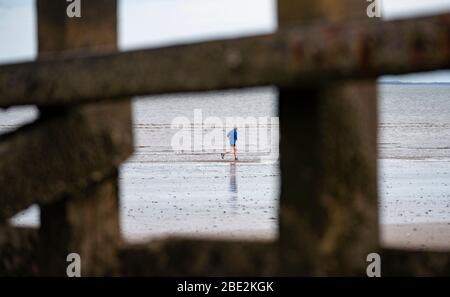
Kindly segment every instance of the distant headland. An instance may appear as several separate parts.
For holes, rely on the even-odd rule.
[[[378,84],[385,85],[450,85],[450,82],[413,82],[395,81],[378,81]]]

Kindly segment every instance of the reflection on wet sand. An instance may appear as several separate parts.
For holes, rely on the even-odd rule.
[[[230,194],[229,204],[231,208],[233,214],[236,214],[238,207],[238,188],[236,176],[236,168],[237,166],[235,162],[231,162],[233,163],[230,163],[230,172],[229,176],[230,178],[229,189],[231,196]]]

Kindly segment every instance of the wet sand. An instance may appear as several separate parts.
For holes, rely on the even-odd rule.
[[[419,224],[442,223],[450,223],[450,159],[382,159],[378,162],[380,166],[379,187],[380,204],[379,202],[380,222],[383,224],[395,225],[396,224]]]
[[[193,163],[189,162],[165,163],[150,163],[130,162],[123,166],[121,172],[121,179],[128,181],[122,183],[122,200],[121,211],[122,231],[125,238],[131,241],[138,241],[150,238],[169,236],[208,236],[228,238],[273,239],[277,237],[278,203],[278,183],[279,172],[277,164],[246,161],[233,162],[222,161]]]

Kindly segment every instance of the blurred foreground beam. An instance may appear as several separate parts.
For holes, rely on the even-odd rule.
[[[170,239],[138,244],[128,244],[121,247],[119,252],[121,276],[208,276],[269,276],[278,275],[278,259],[274,252],[276,243],[262,242],[213,241],[188,239]],[[35,276],[39,275],[40,268],[37,262],[37,247],[39,240],[38,230],[33,228],[15,227],[0,224],[0,276]],[[382,276],[450,276],[450,252],[442,252],[383,249],[380,252],[381,260]]]
[[[276,275],[278,260],[275,250],[275,243],[269,242],[247,242],[212,240],[183,239],[179,238],[125,246],[120,249],[121,276],[206,276],[240,276],[271,276]]]
[[[19,227],[13,227],[8,224],[0,224],[0,277],[10,276],[38,276],[39,270],[37,259],[38,230],[33,228]]]
[[[128,127],[123,123],[130,123],[130,115],[123,112],[123,104],[116,102],[101,108],[91,105],[71,109],[60,115],[42,119],[7,135],[0,136],[0,187],[2,191],[0,198],[0,221],[8,218],[35,203],[44,204],[54,202],[67,195],[75,195],[91,184],[100,182],[115,172],[115,169],[132,153],[132,137]],[[110,116],[115,110],[115,117]]]
[[[374,80],[347,81],[341,80],[321,85],[280,87],[279,92],[280,139],[281,191],[280,204],[280,252],[282,274],[290,276],[324,276],[335,275],[342,276],[365,275],[367,254],[378,250],[377,159],[377,107],[376,84]],[[392,59],[391,54],[401,56],[394,51],[412,42],[403,37],[399,44],[388,45],[392,36],[385,32],[385,40],[379,35],[383,27],[375,22],[367,26],[375,31],[361,29],[353,22],[354,29],[343,30],[350,35],[335,33],[340,31],[340,27],[331,27],[319,37],[322,42],[316,43],[311,35],[296,44],[293,64],[312,73],[340,71],[341,78],[356,76],[363,79],[369,73],[387,69],[395,64],[385,64],[381,58]],[[307,18],[318,20],[349,17],[345,12],[356,12],[365,17],[365,1],[355,0],[335,0],[329,10],[321,10],[320,6],[325,0],[302,0],[304,6],[317,7]],[[291,13],[286,19],[281,13],[294,10],[298,1],[278,0],[280,26],[288,26],[294,19]],[[411,61],[404,61],[396,66],[411,66]],[[401,26],[391,26],[393,31],[400,30]],[[393,53],[385,52],[386,48],[392,48]],[[319,49],[312,55],[311,47]],[[416,28],[411,24],[405,27]]]
[[[18,135],[20,151],[9,167],[11,173],[25,180],[22,185],[28,189],[35,187],[40,191],[34,193],[41,209],[41,219],[39,249],[40,274],[48,276],[65,276],[67,265],[66,258],[69,253],[78,253],[81,259],[81,276],[109,276],[118,274],[118,246],[120,242],[118,166],[132,153],[133,147],[131,121],[131,105],[128,98],[118,102],[105,102],[80,106],[70,106],[49,107],[36,101],[40,109],[40,120],[34,125],[34,134],[23,133]],[[117,2],[113,0],[94,0],[82,2],[82,18],[69,18],[66,13],[67,1],[37,0],[39,60],[55,53],[68,50],[95,53],[111,52],[117,49]],[[72,88],[82,88],[96,83],[83,80],[72,81]],[[57,75],[66,77],[74,75],[68,68],[59,73],[45,74],[48,79]],[[10,187],[17,191],[16,197],[24,198],[17,186],[13,182]],[[21,164],[20,171],[15,171],[13,165]],[[27,190],[25,199],[31,199],[31,192]],[[97,69],[105,74],[109,69]],[[32,164],[27,166],[26,161]]]
[[[54,57],[34,62],[0,66],[0,107],[28,104],[59,105],[138,95],[203,91],[264,85],[277,85],[283,87],[320,84],[330,80],[349,78],[361,79],[374,78],[383,74],[397,74],[450,68],[450,14],[416,19],[373,23],[362,20],[328,23],[324,23],[307,28],[296,26],[281,29],[278,33],[264,36],[212,42],[93,56],[83,54],[65,53],[66,57]]]
[[[275,252],[277,243],[273,242],[220,241],[174,238],[138,244],[126,244],[120,248],[120,276],[225,276],[229,277],[238,276],[272,276],[280,275],[279,258]],[[382,276],[448,276],[450,272],[450,252],[444,252],[383,249],[378,251],[381,256],[381,266]]]
[[[367,254],[378,250],[377,160],[377,116],[375,83],[368,81],[342,84],[331,84],[321,89],[279,89],[281,191],[280,206],[280,241],[283,275],[294,276],[365,275]]]
[[[384,249],[380,251],[381,261],[381,270],[382,276],[395,277],[415,276],[428,277],[433,276],[448,277],[450,274],[450,252],[417,251],[409,250]]]

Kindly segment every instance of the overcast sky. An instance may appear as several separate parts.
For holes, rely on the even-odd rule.
[[[119,0],[119,46],[123,50],[177,43],[266,33],[276,31],[276,0]],[[35,22],[35,0],[0,0],[0,63],[8,63],[34,59],[37,52]],[[450,12],[450,0],[382,0],[383,17],[390,19],[394,18],[443,12]],[[424,75],[414,75],[390,78],[405,81],[444,81],[450,82],[450,71],[442,71]]]

